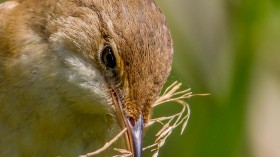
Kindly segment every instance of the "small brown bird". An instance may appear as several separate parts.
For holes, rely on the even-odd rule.
[[[153,0],[19,0],[0,3],[0,157],[75,157],[98,149],[124,128],[128,129],[125,138],[115,145],[119,148],[126,145],[135,157],[142,157],[142,145],[143,127],[148,120],[151,112],[151,106],[157,97],[170,72],[173,52],[171,36],[164,16]],[[99,155],[109,157],[114,152],[108,151]]]

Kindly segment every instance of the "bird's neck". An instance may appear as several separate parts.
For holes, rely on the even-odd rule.
[[[15,100],[15,97],[10,93],[1,98],[0,102],[11,102],[11,104],[7,103],[6,105],[1,104],[1,111],[0,109],[1,120],[5,119],[5,121],[0,123],[0,144],[1,146],[0,151],[0,156],[9,156],[13,157],[13,150],[19,150],[16,152],[26,156],[76,156],[93,151],[99,148],[117,134],[119,130],[119,126],[113,115],[96,115],[74,112],[68,108],[64,107],[68,104],[62,101],[38,100],[36,98],[26,97],[23,99],[19,99]],[[2,144],[4,143],[9,143],[7,147]],[[118,147],[122,143],[117,143]],[[7,99],[12,100],[14,101],[7,101]],[[43,152],[46,154],[39,154]],[[31,101],[32,99],[37,101]],[[14,107],[8,107],[12,105]],[[2,153],[8,153],[6,154],[1,154]],[[109,154],[103,155],[108,156]]]

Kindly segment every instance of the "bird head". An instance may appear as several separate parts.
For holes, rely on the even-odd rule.
[[[142,144],[143,128],[148,121],[151,111],[152,105],[157,98],[171,70],[171,66],[173,53],[171,36],[164,16],[153,0],[115,0],[111,1],[79,0],[51,0],[45,1],[27,0],[23,0],[18,10],[25,10],[17,13],[22,15],[21,20],[26,21],[23,25],[24,29],[18,31],[18,34],[25,34],[17,37],[15,41],[19,41],[17,47],[21,47],[21,53],[27,53],[34,52],[34,58],[42,55],[49,64],[45,67],[40,69],[47,71],[45,76],[46,80],[60,82],[59,85],[48,84],[55,86],[64,99],[70,103],[72,108],[80,112],[84,112],[92,114],[105,114],[109,112],[116,115],[120,125],[128,129],[126,136],[128,148],[132,152],[135,157],[140,157],[142,153]],[[26,46],[21,43],[31,43],[36,46]],[[54,66],[56,69],[54,73]]]

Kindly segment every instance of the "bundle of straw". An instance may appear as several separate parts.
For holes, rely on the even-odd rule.
[[[158,132],[156,133],[154,143],[147,146],[143,148],[143,151],[150,150],[152,153],[152,157],[157,157],[159,153],[160,148],[165,144],[166,140],[172,133],[174,129],[179,127],[180,125],[181,127],[181,136],[183,133],[188,123],[188,121],[190,117],[190,109],[189,105],[186,101],[186,99],[188,99],[194,96],[203,96],[208,94],[192,94],[191,89],[188,89],[180,91],[179,90],[183,83],[179,83],[176,81],[170,85],[164,92],[155,102],[152,106],[154,109],[168,102],[174,102],[182,106],[181,110],[177,113],[174,114],[170,116],[167,116],[150,119],[148,123],[147,123],[145,127],[152,127],[155,123],[160,123],[162,126]],[[79,156],[82,157],[91,157],[99,154],[107,149],[124,134],[127,130],[127,128],[124,128],[121,132],[108,142],[101,148],[91,153],[89,153],[85,155]],[[112,157],[130,157],[132,153],[127,150],[114,148],[114,150],[120,153],[120,155],[116,155]]]

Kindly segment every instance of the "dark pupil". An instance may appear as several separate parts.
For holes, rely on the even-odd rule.
[[[108,67],[112,69],[116,66],[116,62],[115,57],[114,55],[111,47],[105,47],[102,53],[102,60],[104,64]]]

